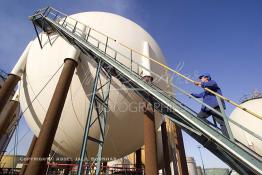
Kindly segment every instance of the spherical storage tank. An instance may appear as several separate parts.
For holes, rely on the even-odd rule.
[[[41,33],[40,36],[43,46],[41,50],[37,38],[32,42],[27,56],[26,69],[26,73],[22,78],[20,97],[22,111],[26,110],[24,115],[27,122],[35,135],[39,134],[40,128],[43,122],[61,71],[59,68],[63,64],[66,52],[71,47],[66,40],[55,33],[50,35],[51,44],[45,33]],[[86,122],[90,96],[97,65],[93,60],[90,55],[80,53],[79,62],[73,77],[56,134],[52,149],[58,153],[65,156],[75,157],[79,156],[82,140],[84,127]],[[128,89],[115,78],[113,77],[110,90],[108,120],[106,130],[104,153],[104,157],[121,157],[135,151],[143,145],[143,112],[139,111],[139,105],[143,102],[141,98]],[[123,17],[109,13],[101,12],[87,12],[71,15],[71,17],[111,37],[137,51],[156,59],[164,64],[164,57],[158,45],[148,33],[135,23]],[[141,57],[136,57],[134,61],[138,62],[144,66],[159,74],[164,74],[163,70]],[[97,144],[88,141],[88,157],[96,156]],[[126,48],[111,41],[107,44],[122,53],[129,54]],[[97,122],[90,131],[90,136],[99,138],[99,128]],[[158,80],[158,85],[165,90],[166,83]],[[141,71],[141,68],[134,68],[140,74],[145,75],[146,71]],[[117,58],[126,65],[130,63],[121,57]],[[160,125],[161,118],[158,113],[156,125]],[[92,118],[96,117],[95,109]],[[41,93],[34,99],[39,92]],[[50,77],[52,79],[49,83]],[[59,71],[55,74],[58,69]]]
[[[237,108],[231,113],[230,118],[233,120],[259,136],[262,137],[262,120],[238,108]],[[230,127],[231,127],[234,138],[243,144],[250,149],[254,151],[261,156],[262,156],[262,140],[259,140],[258,138],[251,134],[245,131],[239,127],[232,123],[230,123]],[[262,114],[262,98],[256,98],[258,99],[253,99],[246,101],[245,102],[241,104],[241,106],[250,110],[261,116]]]

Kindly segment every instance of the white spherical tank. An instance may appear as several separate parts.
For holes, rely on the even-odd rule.
[[[262,137],[262,120],[238,108],[237,108],[231,113],[230,118],[233,120],[259,136]],[[231,127],[234,138],[246,146],[257,153],[262,156],[262,141],[232,123],[230,123],[230,127]],[[257,98],[259,99],[255,99],[249,100],[241,104],[241,106],[250,110],[260,115],[261,117],[262,113],[262,98]]]
[[[34,40],[30,48],[27,58],[26,69],[26,73],[22,78],[20,99],[22,111],[25,111],[25,119],[35,135],[38,135],[43,122],[59,77],[66,52],[69,46],[68,42],[58,35],[54,33],[50,35],[51,44],[45,34],[41,32],[40,37],[44,46],[41,50],[37,39]],[[140,109],[143,100],[131,91],[125,88],[125,86],[115,78],[113,78],[110,90],[108,120],[106,130],[105,145],[103,155],[106,157],[121,157],[135,151],[143,145],[143,113]],[[61,155],[75,157],[79,156],[82,140],[84,127],[86,122],[89,101],[96,70],[96,65],[90,56],[81,53],[77,67],[72,80],[55,138],[52,149]],[[109,36],[141,53],[144,53],[160,62],[164,63],[164,57],[159,47],[152,37],[144,30],[140,26],[129,20],[120,16],[103,12],[86,12],[72,15],[71,17]],[[155,65],[146,61],[140,56],[134,60],[162,76],[165,72]],[[88,157],[96,156],[97,148],[97,144],[88,141]],[[122,53],[129,54],[125,48],[110,41],[108,45]],[[97,122],[90,131],[90,136],[97,138],[99,137],[99,128]],[[160,87],[165,90],[166,86],[165,82],[161,80],[156,82]],[[158,113],[156,125],[160,126],[161,117]],[[123,58],[118,57],[126,66],[130,63]],[[138,73],[145,74],[140,68],[137,68]],[[96,117],[95,109],[92,118]]]

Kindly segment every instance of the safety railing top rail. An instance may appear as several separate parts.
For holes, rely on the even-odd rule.
[[[71,32],[76,33],[80,37],[84,37],[86,41],[89,41],[89,38],[91,38],[97,42],[95,46],[103,52],[108,54],[109,50],[114,51],[114,57],[117,61],[117,56],[121,56],[122,58],[127,59],[131,61],[131,71],[139,76],[139,74],[132,69],[132,64],[137,65],[137,68],[141,68],[149,72],[160,80],[166,81],[166,77],[161,76],[138,63],[133,59],[135,53],[142,57],[150,60],[151,61],[164,68],[165,71],[170,71],[183,78],[191,82],[196,82],[191,79],[174,70],[163,64],[145,55],[140,53],[133,49],[132,49],[121,43],[119,43],[114,39],[82,23],[55,9],[51,7],[39,10],[32,16],[41,15],[45,17],[48,17],[54,20],[59,24],[72,30]],[[191,94],[169,82],[171,87],[177,90],[183,94],[191,98],[197,102],[205,106],[217,114],[222,116],[224,115],[213,108],[208,105],[204,103],[200,100],[192,96]],[[117,43],[125,48],[129,50],[130,54],[129,56],[124,55],[126,54],[121,53],[113,48],[109,44],[109,39]],[[246,128],[240,124],[236,122],[231,119],[227,118],[226,120],[230,121],[233,124],[242,129],[251,135],[262,141],[262,137]],[[91,35],[91,31],[97,32],[99,34],[105,37],[104,42]],[[209,89],[206,88],[204,89],[212,93],[218,97],[230,103],[226,98]],[[259,115],[255,115],[250,111],[233,104],[235,106],[261,119]],[[153,86],[159,91],[163,91],[164,94],[167,95],[167,93],[162,90],[156,86]],[[168,96],[171,98],[176,99],[169,93]],[[81,27],[78,26],[81,25]]]
[[[62,15],[65,21],[68,19],[75,21],[75,27],[76,29],[76,25],[80,24],[89,28],[89,32],[92,31],[94,31],[102,35],[106,38],[106,43],[103,44],[107,45],[109,39],[128,49],[130,52],[135,53],[141,56],[146,59],[148,59],[153,62],[157,64],[166,70],[167,70],[192,83],[196,82],[195,81],[179,72],[156,60],[137,51],[120,42],[116,41],[117,40],[113,38],[91,27],[84,24],[61,12],[51,7],[48,7],[37,11],[36,14],[41,14],[44,16],[46,16],[52,13],[56,16],[60,16]],[[262,119],[262,118],[261,114],[258,114],[240,105],[232,100],[221,95],[215,92],[210,89],[206,88],[203,89],[209,92],[223,100],[248,113],[260,119]]]

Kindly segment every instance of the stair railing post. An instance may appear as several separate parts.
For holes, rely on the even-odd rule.
[[[220,110],[222,116],[224,121],[227,132],[230,140],[234,141],[234,138],[231,130],[229,124],[227,116],[225,112],[224,107],[220,98],[216,96]]]

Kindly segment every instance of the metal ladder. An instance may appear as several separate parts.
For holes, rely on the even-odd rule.
[[[232,135],[228,138],[224,136],[215,128],[207,123],[196,117],[196,113],[173,96],[157,87],[154,83],[146,83],[142,78],[132,67],[133,64],[141,68],[146,69],[138,63],[132,58],[134,51],[130,48],[130,56],[125,56],[124,54],[120,53],[109,45],[109,40],[116,42],[115,40],[88,26],[80,22],[75,20],[63,13],[51,7],[48,7],[37,11],[29,18],[33,23],[41,48],[42,46],[38,30],[39,28],[48,35],[53,32],[56,32],[72,44],[77,46],[82,52],[92,56],[96,62],[103,62],[102,68],[107,71],[110,66],[110,74],[115,77],[127,87],[131,88],[140,96],[149,101],[153,101],[154,108],[166,117],[177,124],[186,132],[215,155],[234,169],[241,174],[250,175],[254,174],[258,175],[262,174],[262,162],[261,157],[251,150],[248,149],[235,140]],[[222,112],[218,114],[223,117],[228,129],[230,130],[228,123],[230,122],[261,140],[262,138],[239,124],[227,118],[222,109]],[[187,92],[177,86],[173,86],[178,91],[202,104],[202,102],[194,98]],[[92,32],[96,32],[104,36],[104,40],[102,41],[91,35]],[[124,65],[118,58],[120,55],[122,59],[128,59],[130,62],[130,66]],[[164,78],[151,71],[147,70],[160,79]],[[205,104],[203,104],[211,110],[218,113],[216,110]],[[221,107],[221,99],[218,98],[218,101]]]

